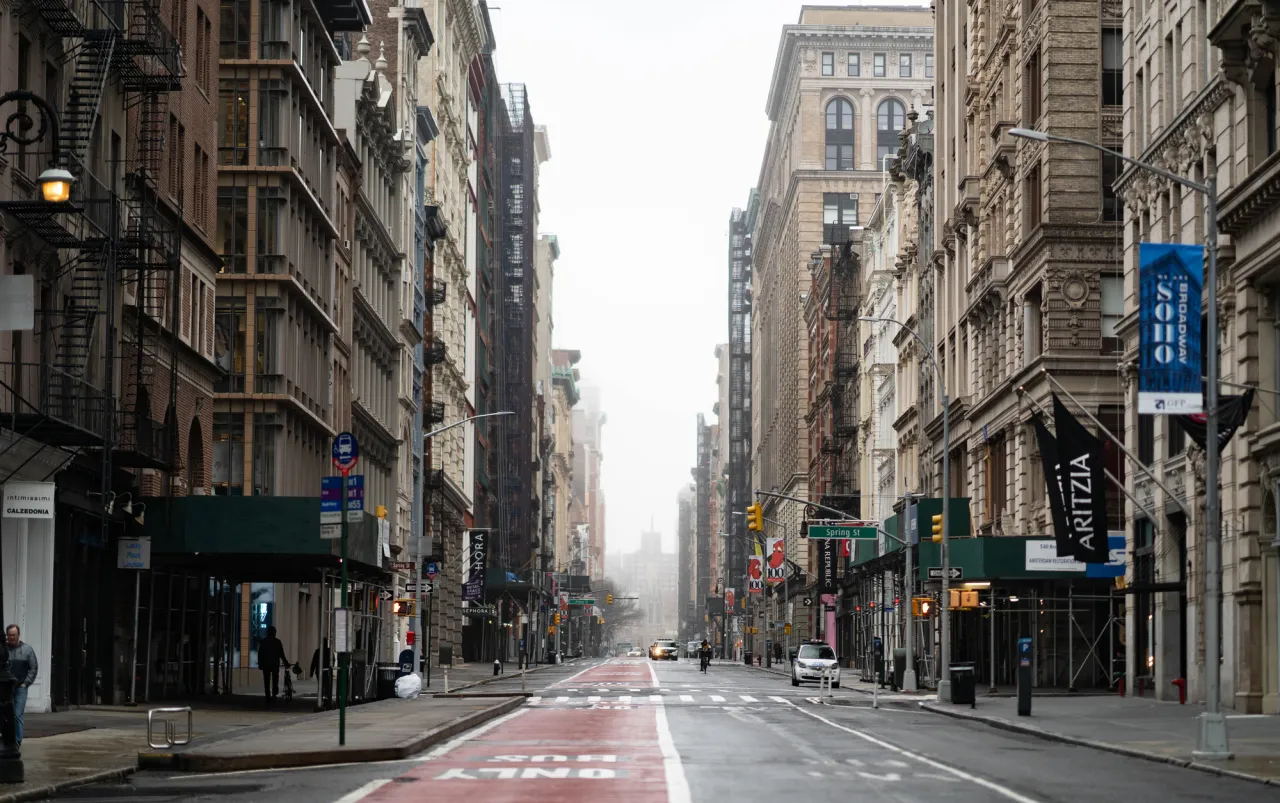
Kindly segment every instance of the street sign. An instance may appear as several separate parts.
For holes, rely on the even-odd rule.
[[[321,478],[321,508],[320,519],[321,525],[335,525],[341,523],[341,476],[336,476]]]
[[[396,561],[391,564],[394,571],[410,572],[414,571],[416,564],[411,561]]]
[[[811,522],[808,531],[808,539],[866,539],[873,540],[878,537],[878,522],[857,521],[839,522]]]
[[[359,454],[358,442],[350,432],[342,432],[334,438],[332,446],[332,460],[334,467],[346,474],[357,465]]]
[[[813,604],[813,598],[809,596],[803,597],[803,605],[806,607],[811,607]]]
[[[594,598],[569,598],[568,603],[571,606],[579,606],[594,605],[595,602]]]
[[[347,502],[347,522],[352,523],[358,523],[362,520],[364,508],[364,475],[348,475]]]
[[[392,591],[386,589],[382,589],[379,593],[380,598],[384,601],[388,601],[392,599],[394,595]]]
[[[430,561],[425,564],[425,573],[428,578],[433,578],[439,573],[439,565],[434,561]]]
[[[932,566],[927,568],[927,578],[933,580],[938,580],[942,579],[943,575],[942,567],[936,566]],[[958,580],[963,578],[963,569],[960,567],[949,567],[948,579],[953,580]]]
[[[417,583],[413,582],[407,582],[404,587],[407,594],[413,594],[417,593]],[[430,582],[424,582],[422,594],[431,594],[434,590],[434,583]]]

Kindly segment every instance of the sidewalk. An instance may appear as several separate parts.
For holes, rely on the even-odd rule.
[[[880,705],[914,705],[932,695],[932,691],[906,692],[897,692],[886,688],[877,690],[874,683],[861,681],[853,669],[841,669],[841,688],[833,690],[834,703],[841,704],[840,692],[845,691],[868,697],[875,697]],[[786,678],[790,678],[789,669],[785,665],[768,667],[741,664],[749,668]]]
[[[1215,773],[1280,785],[1280,716],[1227,714],[1232,760],[1223,762],[1199,762],[1192,757],[1198,733],[1197,717],[1203,710],[1203,706],[1117,696],[1060,697],[1033,697],[1031,716],[1018,717],[1016,699],[978,695],[976,709],[931,701],[920,703],[923,709],[948,716],[978,721],[1000,728],[1155,761],[1170,763]]]

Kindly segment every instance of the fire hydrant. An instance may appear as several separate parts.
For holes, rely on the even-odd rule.
[[[1171,685],[1178,687],[1179,703],[1185,705],[1186,699],[1186,680],[1183,678],[1176,678],[1171,681]]]
[[[494,664],[493,675],[497,676],[503,673],[503,665],[499,659],[495,659]]]

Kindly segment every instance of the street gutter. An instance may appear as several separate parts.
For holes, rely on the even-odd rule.
[[[1148,761],[1182,767],[1214,775],[1258,783],[1270,786],[1280,786],[1280,780],[1222,768],[1221,766],[1158,754],[1114,744],[1062,734],[988,715],[976,714],[950,708],[940,703],[921,701],[918,706],[923,710],[953,718],[979,722],[995,728],[1038,737],[1045,740],[1085,747]]]

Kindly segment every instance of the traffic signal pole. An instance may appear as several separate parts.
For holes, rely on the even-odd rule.
[[[339,704],[339,746],[345,746],[345,716],[347,697],[348,676],[350,661],[349,643],[352,635],[350,631],[350,618],[348,608],[348,525],[347,516],[349,467],[341,470],[342,477],[341,506],[341,592],[340,596],[345,635],[343,647],[349,648],[338,652],[339,668],[338,684]]]

